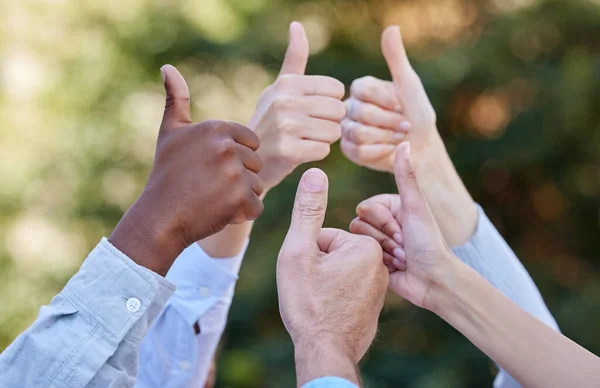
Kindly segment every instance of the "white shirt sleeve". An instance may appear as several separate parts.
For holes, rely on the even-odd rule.
[[[142,343],[140,350],[140,362],[137,387],[203,387],[205,382],[216,350],[225,327],[237,277],[248,244],[248,240],[238,256],[224,259],[212,259],[198,244],[194,244],[185,250],[177,259],[167,275],[167,279],[178,287],[176,291]],[[199,333],[194,330],[197,322]]]
[[[534,282],[520,261],[487,217],[482,208],[478,205],[478,225],[474,235],[466,244],[452,249],[457,257],[484,277],[500,291],[523,309],[556,331],[560,331],[556,322],[545,304],[541,295]],[[507,372],[501,369],[494,382],[494,388],[516,388],[520,386]]]

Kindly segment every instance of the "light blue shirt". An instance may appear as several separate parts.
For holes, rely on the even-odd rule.
[[[105,238],[93,249],[79,270],[49,305],[41,308],[37,320],[10,345],[0,356],[0,386],[4,388],[51,388],[94,387],[102,388],[132,386],[136,380],[139,344],[152,323],[176,288],[159,275],[136,264],[110,244]]]

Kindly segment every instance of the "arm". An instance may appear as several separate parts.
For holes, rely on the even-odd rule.
[[[401,144],[395,157],[395,176],[401,201],[401,212],[395,216],[404,234],[404,244],[405,270],[392,272],[389,286],[396,292],[418,306],[431,310],[451,324],[523,385],[530,387],[565,386],[579,386],[586,387],[596,385],[600,376],[600,359],[521,309],[474,271],[455,258],[446,244],[425,199],[410,160],[410,148],[408,144]]]
[[[80,387],[132,386],[136,376],[139,343],[175,288],[162,277],[185,247],[221,229],[230,222],[242,222],[257,216],[262,210],[260,179],[249,168],[260,169],[254,162],[259,159],[253,152],[258,146],[258,139],[250,130],[238,124],[215,121],[189,124],[189,92],[181,75],[172,66],[162,68],[167,94],[167,102],[158,140],[154,166],[144,191],[119,222],[108,240],[104,238],[49,306],[41,309],[38,319],[7,348],[0,357],[0,386],[34,387],[45,386]],[[232,182],[222,178],[233,172],[236,179]],[[238,155],[237,147],[248,148]],[[207,165],[198,173],[197,165]],[[212,212],[205,212],[208,203]]]
[[[586,387],[596,386],[600,379],[600,359],[588,351],[535,318],[516,305],[472,270],[461,263],[449,261],[449,269],[454,274],[439,282],[432,293],[430,309],[457,329],[524,386],[531,387],[569,386]]]

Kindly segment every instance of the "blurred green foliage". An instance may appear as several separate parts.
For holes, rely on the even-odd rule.
[[[61,0],[5,0],[0,3],[0,115],[2,121],[0,183],[0,350],[35,319],[38,307],[58,292],[98,240],[109,233],[143,186],[152,160],[155,138],[164,102],[158,68],[166,62],[179,66],[189,83],[196,121],[210,117],[247,121],[260,93],[276,76],[286,44],[288,23],[298,19],[305,24],[313,51],[307,72],[334,76],[349,86],[353,79],[369,74],[384,79],[390,78],[379,50],[379,36],[384,25],[400,24],[416,70],[421,76],[439,117],[439,127],[454,161],[468,187],[528,268],[565,334],[596,354],[600,354],[600,237],[600,50],[600,0],[424,0],[412,1],[322,0],[318,1],[266,0],[77,1]],[[287,228],[297,180],[307,166],[302,167],[268,195],[264,214],[257,223],[240,276],[219,362],[219,387],[271,387],[294,385],[293,348],[279,318],[274,271],[276,256]],[[491,387],[494,365],[469,342],[438,318],[390,295],[376,342],[361,366],[368,387]],[[318,165],[330,175],[330,203],[326,225],[345,228],[353,217],[356,204],[369,196],[394,190],[392,177],[352,165],[335,147],[331,157]]]

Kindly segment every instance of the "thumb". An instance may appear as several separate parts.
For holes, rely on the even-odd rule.
[[[407,142],[400,144],[395,154],[394,169],[394,174],[400,198],[401,206],[401,214],[398,218],[408,217],[410,219],[419,219],[428,224],[432,222],[436,224],[430,212],[425,198],[422,192],[414,169],[411,163],[410,150],[410,144]],[[396,219],[402,225],[401,219]]]
[[[291,224],[284,245],[292,249],[304,250],[309,246],[317,247],[317,243],[324,220],[327,206],[328,184],[328,177],[323,171],[313,168],[304,173],[298,186],[292,215]]]
[[[384,31],[382,35],[381,46],[383,54],[395,84],[399,84],[406,75],[406,71],[413,70],[409,60],[403,43],[399,26],[389,26]]]
[[[303,75],[305,72],[309,56],[309,43],[304,29],[301,23],[297,22],[292,22],[289,29],[289,43],[287,48],[282,66],[280,71],[280,75],[287,74],[292,74]]]
[[[161,130],[168,130],[190,124],[191,123],[190,104],[190,95],[188,87],[185,80],[176,68],[170,65],[164,65],[161,69],[161,75],[163,79],[166,95],[166,101],[164,113],[161,126]]]

